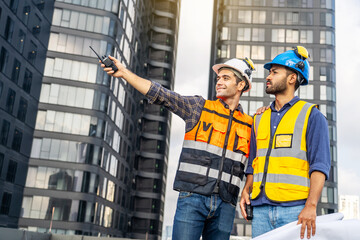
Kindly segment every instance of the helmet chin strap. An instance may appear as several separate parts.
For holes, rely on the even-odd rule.
[[[298,81],[300,85],[304,82],[305,79],[298,73],[297,74],[297,81]]]

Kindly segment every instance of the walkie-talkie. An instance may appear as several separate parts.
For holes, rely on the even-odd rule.
[[[247,216],[247,220],[252,220],[253,218],[253,206],[252,208],[251,204],[246,204],[245,202],[245,208]],[[250,189],[251,189],[249,186],[249,193],[250,193]],[[249,195],[250,198],[250,194]]]
[[[101,57],[97,54],[95,50],[90,46],[89,46],[94,53],[95,53],[98,58],[106,67],[110,67],[112,68],[115,73],[118,69],[114,63],[110,58],[105,55]]]

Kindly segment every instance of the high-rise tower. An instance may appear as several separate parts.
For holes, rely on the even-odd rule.
[[[26,177],[26,171],[28,166],[32,140],[35,126],[36,116],[40,93],[40,89],[44,68],[53,8],[53,1],[28,0],[5,0],[0,2],[0,124],[0,226],[7,227],[17,228],[21,209],[22,196],[24,189]]]
[[[179,10],[179,0],[155,0],[151,1],[139,0],[56,0],[55,2],[43,80],[34,136],[22,206],[23,210],[18,227],[36,231],[48,231],[51,223],[53,232],[68,234],[81,234],[86,235],[157,239],[161,236],[167,166],[170,114],[163,107],[148,105],[145,99],[124,80],[110,77],[103,72],[96,57],[88,46],[92,46],[100,55],[112,55],[119,59],[126,67],[141,76],[156,81],[169,88],[173,86],[176,52]]]
[[[335,0],[322,0],[318,1],[310,0],[215,0],[214,10],[212,44],[211,64],[222,62],[235,57],[239,58],[250,57],[255,63],[257,71],[253,75],[252,90],[242,96],[240,102],[245,112],[252,115],[259,107],[267,105],[275,98],[265,93],[265,79],[268,72],[262,66],[277,55],[297,45],[301,45],[307,48],[311,54],[310,62],[311,68],[309,85],[300,87],[296,94],[303,100],[318,104],[322,113],[327,117],[329,128],[331,159],[331,166],[330,177],[326,182],[318,206],[318,215],[335,212],[338,208],[337,189],[336,112],[336,95],[335,88],[336,84],[335,73]],[[242,219],[238,210],[234,226],[233,235],[251,236],[251,225]],[[214,89],[214,73],[210,70],[209,98],[213,98],[215,94]]]

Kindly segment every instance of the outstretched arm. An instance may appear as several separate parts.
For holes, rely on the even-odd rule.
[[[140,77],[133,73],[129,70],[124,67],[120,62],[120,61],[115,58],[111,56],[108,57],[114,62],[118,69],[115,73],[111,67],[107,68],[106,69],[104,64],[101,64],[101,67],[103,67],[105,72],[107,72],[108,75],[119,78],[123,78],[125,80],[136,89],[141,93],[144,95],[149,91],[151,85],[151,81],[148,80]]]
[[[186,129],[187,131],[193,128],[197,123],[200,117],[202,109],[205,103],[205,99],[200,96],[183,96],[164,87],[157,83],[140,77],[133,73],[129,70],[124,67],[118,60],[113,57],[109,56],[109,57],[114,63],[118,69],[115,73],[111,67],[106,68],[104,64],[101,64],[107,74],[114,77],[121,78],[128,82],[132,86],[145,96],[152,105],[152,103],[164,106],[169,110],[182,118],[186,123]]]

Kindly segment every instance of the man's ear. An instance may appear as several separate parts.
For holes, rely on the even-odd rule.
[[[297,74],[295,73],[291,73],[293,74],[289,74],[288,77],[288,82],[291,84],[295,84],[297,80]]]
[[[237,88],[240,92],[241,91],[245,88],[246,84],[245,81],[241,81],[237,84]]]

